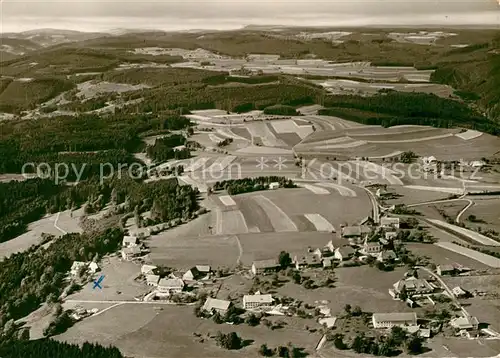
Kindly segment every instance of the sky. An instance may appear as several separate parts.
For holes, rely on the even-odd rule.
[[[1,32],[14,32],[40,28],[60,28],[84,31],[104,31],[116,28],[136,28],[170,30],[197,29],[223,29],[238,28],[249,24],[266,25],[311,26],[410,25],[491,25],[500,27],[500,0],[307,0],[152,0],[4,0],[0,0],[1,12]]]

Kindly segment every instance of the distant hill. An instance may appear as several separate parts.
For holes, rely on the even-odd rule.
[[[2,43],[7,39],[28,40],[36,44],[41,47],[46,47],[72,42],[82,41],[101,37],[107,35],[104,33],[82,32],[70,30],[52,29],[37,29],[16,33],[4,33],[1,35]]]

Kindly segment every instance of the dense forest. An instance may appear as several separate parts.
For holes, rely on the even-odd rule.
[[[174,149],[177,147],[186,145],[187,139],[182,135],[178,134],[174,134],[162,138],[156,139],[155,144],[151,146],[148,146],[146,150],[148,157],[152,159],[157,162],[162,162],[166,161],[170,159],[186,159],[190,157],[190,152],[188,148]]]
[[[500,126],[486,118],[465,104],[457,101],[441,98],[432,94],[416,93],[404,93],[392,91],[384,91],[372,97],[348,96],[331,96],[325,99],[325,106],[329,107],[318,112],[323,115],[339,116],[343,118],[365,124],[389,126],[406,124],[425,125],[446,128],[459,126],[478,130],[500,136]]]
[[[291,106],[279,105],[273,105],[275,106],[270,106],[265,108],[264,110],[264,114],[273,115],[295,116],[296,116],[300,114],[295,108]]]
[[[0,357],[5,358],[124,358],[116,347],[104,347],[98,344],[85,342],[80,346],[75,344],[71,344],[55,341],[51,339],[44,339],[31,341],[23,340],[11,340],[0,341]]]
[[[20,173],[25,163],[48,163],[54,170],[56,163],[65,163],[76,168],[69,173],[68,181],[75,179],[75,169],[78,173],[82,172],[81,180],[100,173],[100,163],[110,163],[116,170],[119,164],[130,164],[135,161],[131,153],[139,151],[144,144],[141,139],[141,135],[187,128],[191,125],[189,119],[179,115],[145,114],[138,115],[121,115],[102,117],[95,115],[83,115],[75,117],[67,116],[42,119],[17,123],[8,122],[0,123],[0,173]],[[26,172],[33,169],[33,165],[25,168]]]

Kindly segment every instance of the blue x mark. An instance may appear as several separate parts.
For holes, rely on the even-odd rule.
[[[100,289],[102,289],[101,284],[102,280],[103,282],[104,276],[105,275],[101,275],[98,279],[99,280],[94,281],[94,285],[93,288],[94,290],[97,286]]]

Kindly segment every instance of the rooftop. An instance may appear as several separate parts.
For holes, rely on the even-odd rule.
[[[173,288],[180,288],[184,287],[184,282],[179,278],[172,278],[168,279],[164,278],[159,281],[158,285],[162,287]]]
[[[213,309],[223,310],[227,310],[229,307],[231,303],[230,301],[223,300],[212,298],[207,298],[204,305],[203,304],[203,309],[207,311],[211,311]]]
[[[244,295],[243,300],[248,303],[272,303],[273,301],[272,295],[270,294],[257,294],[253,295]]]
[[[264,260],[254,261],[253,264],[257,269],[273,268],[279,266],[278,262],[274,259],[267,259],[269,260]]]
[[[373,315],[373,319],[378,322],[403,322],[412,321],[416,322],[417,320],[417,316],[415,312],[398,312],[396,313],[374,313]]]

